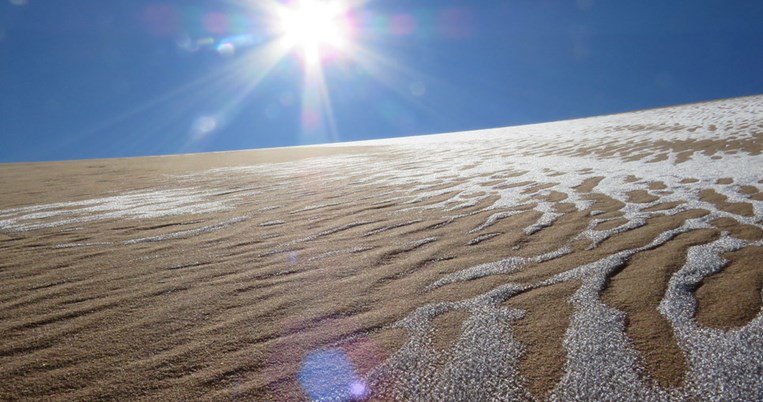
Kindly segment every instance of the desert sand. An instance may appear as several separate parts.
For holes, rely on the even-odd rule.
[[[251,400],[255,401],[444,400],[763,400],[763,192],[763,95],[553,123],[470,132],[323,146],[157,157],[0,165],[0,344],[0,400]]]

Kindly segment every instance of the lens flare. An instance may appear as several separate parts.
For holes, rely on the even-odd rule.
[[[140,15],[144,30],[163,40],[173,40],[183,57],[204,62],[208,67],[208,74],[125,112],[87,132],[95,132],[147,111],[170,100],[178,101],[178,116],[182,115],[188,131],[188,146],[198,147],[215,137],[227,134],[232,122],[247,109],[246,100],[268,76],[275,74],[296,79],[301,69],[301,88],[273,94],[258,106],[259,116],[268,120],[296,117],[299,144],[334,142],[340,139],[338,125],[333,106],[335,94],[338,105],[344,105],[348,98],[368,101],[377,114],[396,125],[413,128],[416,114],[407,111],[406,106],[383,98],[386,93],[376,92],[370,81],[376,81],[406,99],[412,105],[426,112],[423,101],[431,92],[427,86],[434,81],[378,51],[376,39],[393,38],[425,38],[431,35],[458,37],[469,31],[469,14],[466,8],[424,7],[423,11],[389,14],[364,7],[370,0],[263,0],[238,2],[245,7],[190,6],[153,3],[142,7]],[[283,62],[290,55],[302,63]],[[220,58],[212,61],[205,56],[211,53]],[[25,3],[29,0],[7,0],[15,4]],[[287,109],[293,109],[299,113],[290,114]]]
[[[342,349],[328,349],[313,352],[306,357],[299,375],[301,385],[311,399],[318,401],[323,400],[342,401],[361,400],[368,396],[370,391],[365,381],[357,374],[354,366]]]
[[[222,56],[226,57],[230,57],[234,55],[236,51],[234,44],[230,42],[223,42],[216,47],[217,52]]]
[[[213,116],[201,116],[194,120],[191,127],[191,135],[193,141],[197,141],[202,139],[210,134],[219,128],[219,123],[218,119]]]

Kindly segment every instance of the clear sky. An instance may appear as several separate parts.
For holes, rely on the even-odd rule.
[[[707,100],[763,93],[763,0],[721,0],[413,0],[339,1],[327,4],[255,0],[200,1],[188,0],[0,0],[0,162],[55,160],[182,153],[298,145],[458,131],[550,121]]]

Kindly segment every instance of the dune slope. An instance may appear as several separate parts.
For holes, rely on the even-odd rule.
[[[763,400],[763,263],[763,96],[759,96],[562,122],[462,133],[329,146],[148,158],[0,165],[0,286],[0,400],[7,400],[357,400]]]

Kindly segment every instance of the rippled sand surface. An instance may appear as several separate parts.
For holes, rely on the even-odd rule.
[[[130,159],[0,165],[0,351],[0,400],[401,400],[718,400],[763,400],[763,192],[763,96],[758,96],[563,122],[482,131],[331,146]]]

